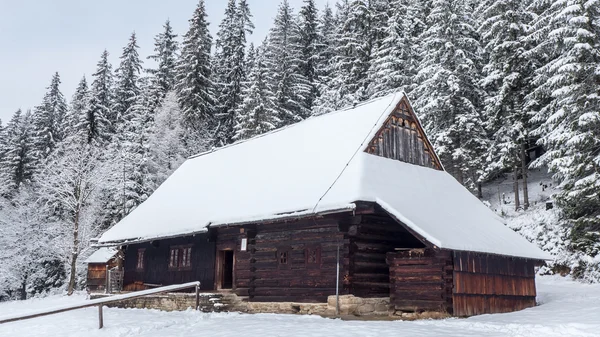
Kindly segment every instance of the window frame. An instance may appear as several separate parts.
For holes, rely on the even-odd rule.
[[[320,269],[322,260],[321,247],[320,245],[308,245],[310,246],[306,246],[304,251],[305,255],[305,265],[307,269]],[[314,256],[314,261],[311,261],[311,256]]]
[[[170,246],[168,258],[168,269],[172,271],[192,270],[192,249],[193,245],[184,245]]]
[[[144,271],[145,265],[145,248],[140,248],[138,249],[137,250],[136,270],[137,271]]]
[[[277,249],[276,256],[276,262],[279,270],[280,269],[290,269],[291,263],[291,254],[290,254],[292,250],[291,247],[280,247]],[[282,254],[285,254],[285,262],[282,262]]]

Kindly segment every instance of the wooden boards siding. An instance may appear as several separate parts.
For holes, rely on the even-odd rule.
[[[125,251],[124,272],[124,289],[129,290],[140,290],[139,285],[144,283],[155,285],[167,285],[178,284],[195,281],[201,281],[201,290],[213,290],[214,282],[214,274],[215,246],[214,242],[209,242],[209,238],[208,234],[196,234],[198,235],[155,241],[151,243],[130,244]],[[169,269],[170,247],[191,245],[191,268]],[[136,270],[138,249],[145,249],[144,254],[144,266],[143,270]]]
[[[535,306],[536,289],[535,284],[535,261],[517,258],[470,252],[453,252],[454,264],[454,286],[453,295],[454,315],[459,316],[469,316],[490,313],[500,313],[521,310],[525,308]]]
[[[395,306],[396,310],[409,312],[438,311],[452,313],[452,257],[449,251],[433,249],[414,249],[402,251],[387,253],[387,261],[390,271],[390,303]]]
[[[350,263],[349,267],[350,293],[359,297],[388,297],[390,293],[389,267],[386,263],[386,254],[393,251],[397,248],[422,248],[423,244],[389,216],[382,214],[360,215],[358,223],[349,227],[348,234],[350,241]]]
[[[371,141],[366,151],[368,153],[413,164],[442,170],[441,164],[435,154],[433,148],[427,139],[417,119],[405,98],[399,104],[395,111],[389,116],[382,127]]]
[[[115,267],[116,263],[114,259],[107,263],[89,263],[87,267],[87,275],[86,286],[89,291],[98,291],[105,290],[106,284],[106,274],[107,264],[110,268]]]

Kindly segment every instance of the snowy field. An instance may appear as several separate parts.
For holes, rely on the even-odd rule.
[[[231,313],[205,314],[190,310],[185,312],[163,312],[155,310],[105,308],[105,329],[97,330],[97,308],[83,309],[25,321],[9,323],[0,325],[0,336],[32,336],[49,337],[70,336],[74,337],[113,336],[258,336],[326,336],[330,337],[369,336],[521,336],[600,336],[600,285],[587,285],[554,276],[538,278],[538,298],[539,306],[514,313],[478,316],[466,319],[456,319],[413,321],[345,321],[309,316],[262,314],[254,315]],[[0,303],[0,317],[28,311],[83,301],[85,296],[79,295],[71,298],[58,296],[17,302]]]

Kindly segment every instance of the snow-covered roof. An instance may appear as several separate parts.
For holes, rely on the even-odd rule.
[[[102,235],[98,244],[105,244],[143,241],[203,232],[210,226],[276,219],[282,217],[311,215],[353,209],[356,201],[373,201],[439,248],[474,251],[539,259],[550,258],[547,254],[504,225],[498,217],[446,172],[375,156],[363,151],[405,94],[396,93],[343,110],[316,117],[263,135],[190,158],[159,187],[148,199],[122,220]]]
[[[85,263],[105,263],[109,261],[116,255],[118,251],[115,247],[101,247],[96,251],[89,256],[85,261]]]

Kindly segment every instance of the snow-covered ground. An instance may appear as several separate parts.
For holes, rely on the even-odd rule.
[[[183,312],[165,312],[154,310],[104,308],[105,329],[97,330],[97,308],[88,308],[24,321],[0,324],[0,336],[18,337],[23,336],[57,337],[62,336],[84,337],[103,336],[240,336],[246,335],[259,336],[326,336],[330,337],[371,336],[521,336],[600,336],[600,285],[581,284],[556,276],[538,277],[538,298],[539,306],[514,313],[476,316],[466,319],[425,320],[421,321],[345,321],[311,316],[260,314],[255,315],[231,313],[201,313],[191,310]],[[86,299],[83,294],[72,297],[53,296],[43,299],[0,303],[0,317],[78,302]]]

